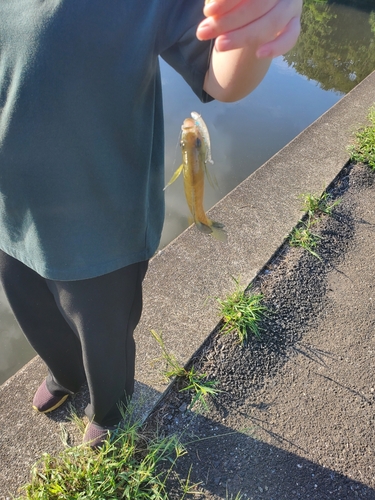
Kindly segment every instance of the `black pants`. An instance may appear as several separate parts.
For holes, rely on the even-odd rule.
[[[105,275],[90,279],[74,281],[57,281],[45,279],[17,260],[0,251],[0,279],[11,307],[20,326],[30,343],[48,367],[47,386],[51,394],[76,393],[87,380],[90,394],[90,403],[86,409],[86,415],[100,425],[116,425],[121,417],[117,404],[125,402],[132,396],[134,388],[135,348],[133,332],[140,319],[142,308],[142,284],[148,265],[148,261],[137,263]]]

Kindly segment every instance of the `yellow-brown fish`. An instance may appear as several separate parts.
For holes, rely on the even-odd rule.
[[[203,232],[211,235],[215,238],[221,241],[226,241],[227,237],[223,224],[213,221],[207,217],[203,206],[204,186],[204,181],[205,173],[210,181],[206,162],[211,159],[210,146],[208,132],[201,116],[196,113],[191,114],[195,117],[185,119],[181,128],[181,138],[182,164],[176,171],[169,182],[166,187],[173,183],[183,171],[184,181],[184,189],[187,202],[193,220],[198,229]]]

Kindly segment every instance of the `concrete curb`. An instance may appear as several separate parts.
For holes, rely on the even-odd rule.
[[[203,235],[192,226],[152,259],[144,286],[144,312],[136,333],[137,351],[136,396],[141,402],[141,416],[147,415],[168,387],[160,376],[161,363],[153,363],[160,355],[160,349],[150,334],[151,329],[162,332],[166,347],[185,365],[218,323],[219,318],[214,297],[223,297],[234,290],[233,277],[240,277],[241,283],[246,287],[277,250],[301,216],[299,194],[306,192],[320,193],[336,176],[348,160],[346,149],[352,138],[353,131],[365,122],[368,110],[375,100],[375,71],[334,106],[218,203],[210,212],[213,218],[224,223],[228,232],[228,242],[224,244]],[[45,370],[39,358],[35,358],[0,387],[0,419],[2,431],[0,438],[0,499],[4,499],[27,479],[30,466],[44,452],[54,452],[63,447],[58,438],[61,422],[66,422],[67,410],[59,410],[50,418],[32,413],[30,404],[35,390],[45,375]],[[87,394],[75,400],[76,407],[83,410],[87,400]]]

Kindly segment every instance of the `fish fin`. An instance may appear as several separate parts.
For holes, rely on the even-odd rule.
[[[207,164],[205,164],[205,171],[207,179],[210,185],[215,189],[219,188],[218,187],[218,183],[214,174],[210,174],[210,173],[207,167]]]
[[[223,229],[224,225],[220,223],[213,221],[212,220],[210,225],[204,224],[200,222],[195,222],[196,225],[198,229],[202,232],[206,234],[210,234],[216,239],[220,241],[225,242],[227,241],[227,234],[225,230]]]
[[[212,229],[212,237],[213,237],[218,240],[223,242],[227,242],[227,234],[225,230],[223,229],[224,225],[220,223],[214,222],[213,223],[211,227]]]
[[[211,226],[204,224],[198,221],[195,221],[195,224],[198,229],[202,232],[206,234],[210,234],[213,232]]]
[[[178,178],[181,173],[183,169],[183,164],[181,164],[174,173],[172,177],[165,187],[164,186],[164,190],[168,187]]]

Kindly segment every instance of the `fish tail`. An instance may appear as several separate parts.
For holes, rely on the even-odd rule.
[[[223,230],[224,226],[223,224],[212,221],[212,227],[211,225],[212,231],[212,236],[216,239],[220,241],[225,242],[227,241],[227,234],[225,230],[224,229]]]
[[[211,226],[206,224],[199,221],[194,221],[196,226],[198,229],[200,231],[206,234],[212,234],[212,230]]]
[[[195,221],[195,223],[198,229],[202,232],[206,234],[210,234],[216,239],[220,241],[226,242],[227,240],[227,234],[225,230],[223,229],[224,225],[220,223],[207,219],[208,224],[203,223],[199,221]]]

